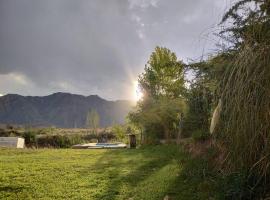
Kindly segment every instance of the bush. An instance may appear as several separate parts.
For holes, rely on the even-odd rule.
[[[25,143],[27,147],[36,146],[37,139],[36,134],[36,132],[32,131],[28,131],[24,132],[22,136],[24,137],[25,141]]]
[[[19,129],[15,129],[13,126],[7,125],[8,126],[4,129],[5,128],[0,128],[0,137],[13,137],[20,136],[21,133],[17,130]]]
[[[114,139],[118,141],[118,142],[122,142],[126,143],[128,142],[128,138],[127,133],[131,133],[134,131],[129,127],[127,127],[123,125],[114,125],[112,128],[112,133],[115,137]]]
[[[110,141],[116,138],[116,137],[113,132],[106,130],[104,130],[102,131],[97,134],[93,133],[81,136],[82,138],[82,140],[89,142],[95,142],[93,143],[99,142],[103,142]]]
[[[193,140],[196,141],[203,141],[207,140],[210,136],[211,135],[207,132],[202,130],[195,130],[197,131],[193,131],[192,136]]]
[[[9,132],[8,132],[4,129],[0,128],[0,137],[6,137],[10,136]]]
[[[221,177],[219,178],[218,183],[219,189],[221,194],[220,199],[240,200],[242,199],[246,200],[263,199],[268,199],[269,195],[269,182],[265,182],[265,180],[261,181],[257,181],[261,178],[259,177],[253,176],[247,171],[243,170],[240,170],[232,172],[225,174]]]
[[[38,146],[41,147],[46,147],[63,148],[67,148],[71,147],[71,146],[76,144],[83,143],[84,141],[80,135],[46,135],[48,136],[43,136],[38,138],[37,141]]]

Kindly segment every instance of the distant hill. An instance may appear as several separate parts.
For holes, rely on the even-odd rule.
[[[103,99],[96,95],[85,96],[66,93],[55,93],[51,95],[39,97],[40,96],[23,96],[15,94],[10,94],[0,97],[0,124],[13,124],[22,125],[45,126],[53,126],[66,128],[85,127],[86,118],[87,112],[91,109],[95,109],[100,116],[100,126],[103,127],[109,126],[115,123],[123,123],[128,112],[132,109],[134,102],[124,100],[110,101]]]

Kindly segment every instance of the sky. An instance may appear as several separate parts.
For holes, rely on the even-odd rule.
[[[0,0],[0,94],[14,93],[24,95],[43,96],[58,92],[66,92],[85,95],[97,95],[108,100],[125,99],[134,100],[135,96],[136,82],[138,75],[143,72],[144,67],[151,53],[156,46],[166,47],[175,52],[179,60],[186,62],[199,59],[217,51],[216,44],[219,40],[214,35],[217,29],[217,25],[220,21],[224,13],[232,5],[232,0]]]

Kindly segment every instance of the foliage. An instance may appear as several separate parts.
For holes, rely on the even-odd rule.
[[[57,129],[55,127],[51,126],[51,127],[42,128],[37,130],[37,134],[40,135],[53,135],[56,131],[57,133]]]
[[[97,134],[97,128],[99,127],[99,123],[100,119],[99,115],[96,110],[92,110],[94,109],[90,110],[87,114],[86,121],[86,125],[88,128],[92,128],[95,134]]]
[[[184,100],[179,98],[175,99],[168,99],[164,97],[156,101],[150,102],[152,103],[142,109],[138,105],[137,111],[129,113],[129,119],[133,122],[137,124],[142,127],[144,133],[148,133],[144,137],[144,142],[149,143],[154,143],[158,139],[164,139],[169,140],[176,137],[175,136],[178,130],[179,113],[184,113],[186,108]]]
[[[118,124],[114,125],[111,129],[111,131],[115,134],[116,138],[120,141],[126,141],[127,136],[126,135],[126,129],[123,125],[119,125]]]
[[[227,180],[231,185],[223,182],[225,186],[224,189],[225,198],[234,199],[251,199],[264,197],[269,189],[270,183],[270,167],[269,146],[270,136],[269,132],[270,128],[269,116],[270,110],[269,100],[270,61],[270,0],[240,0],[225,14],[222,22],[226,28],[219,35],[231,44],[229,48],[206,61],[191,64],[186,67],[194,73],[195,79],[191,82],[187,95],[188,112],[185,121],[185,131],[193,132],[193,138],[199,138],[208,131],[211,114],[219,99],[222,103],[221,111],[221,115],[222,122],[216,132],[216,144],[220,144],[224,147],[225,160],[223,161],[228,174],[224,175],[224,181]]]
[[[0,128],[0,137],[11,137],[20,136],[21,134],[18,129],[14,128],[13,126],[7,125],[6,128]]]
[[[212,105],[214,100],[214,96],[213,94],[205,84],[200,81],[197,82],[192,84],[191,83],[188,93],[187,97],[188,111],[185,121],[184,126],[184,131],[186,135],[190,134],[194,131],[198,130],[199,129],[205,132],[209,130],[211,114],[212,112]]]
[[[223,106],[223,129],[221,137],[229,148],[228,149],[232,166],[246,168],[263,176],[270,176],[269,166],[270,162],[269,154],[270,136],[269,132],[270,128],[269,118],[270,104],[269,87],[270,73],[269,69],[270,59],[270,54],[269,47],[262,46],[253,48],[249,46],[246,49],[242,50],[238,57],[237,57],[233,66],[234,70],[227,73],[224,80],[224,84],[222,96]]]
[[[82,136],[80,135],[45,135],[47,136],[42,136],[38,138],[37,139],[37,143],[38,147],[45,147],[62,148],[69,148],[73,145],[83,143]]]
[[[114,132],[113,133],[111,129],[104,129],[100,131],[99,130],[98,134],[92,133],[84,135],[81,135],[82,140],[86,142],[92,142],[94,143],[99,142],[103,142],[112,141],[116,140],[116,136]]]
[[[37,133],[35,131],[31,130],[28,130],[24,132],[22,136],[24,137],[25,141],[25,143],[27,147],[36,146],[37,142]]]
[[[261,195],[264,195],[269,188],[270,182],[270,158],[269,156],[270,136],[269,132],[270,128],[269,116],[270,108],[269,84],[270,76],[270,14],[270,2],[267,0],[241,0],[230,9],[223,18],[223,22],[232,22],[232,26],[225,30],[224,32],[233,43],[232,49],[234,52],[234,56],[230,63],[230,67],[224,72],[224,78],[219,86],[219,92],[222,103],[222,113],[221,117],[222,121],[219,131],[216,135],[219,142],[223,144],[226,148],[227,157],[225,164],[232,171],[246,171],[245,181],[248,182],[249,177],[253,177],[253,181],[249,185],[253,193],[260,188],[262,189]]]
[[[154,52],[151,55],[143,73],[139,76],[138,80],[139,86],[143,94],[143,99],[138,103],[135,111],[129,113],[128,119],[139,128],[144,133],[143,137],[144,143],[153,143],[162,138],[171,139],[175,133],[178,126],[179,117],[180,113],[185,113],[185,105],[183,97],[185,92],[184,81],[184,64],[180,61],[178,61],[176,55],[167,48],[160,47],[156,47]]]
[[[210,125],[211,116],[220,95],[220,91],[218,89],[219,84],[223,77],[224,71],[230,67],[229,63],[233,56],[233,53],[222,53],[210,58],[208,60],[189,64],[186,68],[192,73],[194,77],[192,81],[189,81],[189,88],[186,95],[188,110],[186,117],[185,116],[184,133],[189,136],[194,131],[198,129],[208,132]]]
[[[167,48],[160,47],[156,47],[154,52],[152,53],[146,66],[145,65],[144,73],[139,76],[138,82],[144,96],[143,97],[145,101],[148,98],[152,98],[156,99],[159,97],[163,96],[167,97],[174,98],[180,97],[184,89],[184,72],[183,74],[184,64],[180,61],[178,61],[176,55]]]
[[[270,0],[240,0],[234,4],[224,16],[221,23],[226,25],[226,28],[220,33],[221,37],[226,39],[231,45],[230,50],[238,50],[244,47],[246,41],[252,42],[252,45],[257,45],[270,42],[270,28],[269,30],[270,22]],[[227,24],[231,25],[229,26]]]

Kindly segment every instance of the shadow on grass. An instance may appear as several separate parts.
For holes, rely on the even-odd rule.
[[[183,166],[181,172],[177,178],[172,182],[168,188],[167,195],[171,197],[170,199],[184,200],[187,199],[193,200],[202,199],[202,200],[207,199],[223,199],[221,197],[219,188],[217,186],[218,182],[217,181],[217,173],[213,171],[213,170],[209,165],[205,159],[201,158],[190,158],[183,162]]]
[[[0,186],[0,199],[23,199],[21,198],[20,198],[20,194],[24,191],[29,191],[29,188],[22,186]]]
[[[25,189],[25,187],[19,186],[0,186],[0,192],[12,192],[13,194],[13,192],[17,193],[20,192]]]
[[[161,169],[174,159],[174,156],[170,155],[171,148],[153,147],[149,147],[144,149],[107,150],[108,151],[103,152],[101,157],[95,162],[95,164],[86,169],[80,172],[80,176],[91,177],[91,173],[95,174],[95,180],[89,180],[89,189],[96,188],[94,196],[95,199],[113,200],[114,199],[128,199],[132,197],[137,194],[133,193],[136,186],[150,177],[155,173]]]
[[[87,176],[91,173],[95,174],[95,180],[89,180],[89,184],[88,187],[95,190],[95,194],[91,197],[99,200],[130,199],[134,200],[139,199],[164,199],[165,196],[169,196],[172,199],[182,200],[195,199],[217,199],[214,174],[212,174],[207,162],[202,159],[192,158],[179,147],[171,145],[172,146],[157,146],[138,149],[114,150],[110,150],[104,151],[99,159],[91,166],[83,171],[79,171],[81,176]]]
[[[189,155],[185,153],[177,146],[157,146],[155,147],[150,147],[134,150],[126,150],[106,151],[100,159],[95,164],[92,169],[100,169],[99,173],[103,173],[104,177],[103,188],[95,197],[97,199],[111,200],[118,199],[163,199],[167,194],[172,199],[204,199],[214,195],[211,185],[211,180],[212,174],[209,174],[209,171],[207,163],[201,160],[191,159]],[[171,166],[174,171],[170,172]],[[156,194],[149,195],[151,192]]]
[[[96,196],[96,199],[112,200],[117,199],[126,199],[131,198],[135,195],[132,191],[141,182],[152,176],[153,172],[154,173],[166,165],[171,160],[167,158],[161,161],[159,156],[157,157],[146,150],[126,150],[122,152],[116,151],[106,152],[96,163],[94,167],[98,169],[103,169],[103,172],[107,175],[106,180],[110,180],[106,184],[105,190],[101,193]],[[109,163],[106,162],[109,160]]]

